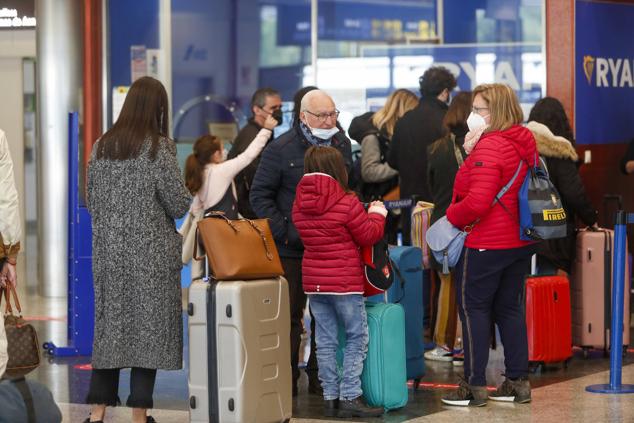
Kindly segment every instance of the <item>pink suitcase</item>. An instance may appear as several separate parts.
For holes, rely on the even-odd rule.
[[[582,346],[586,357],[589,348],[601,348],[607,351],[609,345],[611,317],[612,253],[614,242],[614,234],[612,230],[601,229],[599,230],[580,230],[577,236],[576,256],[571,280],[572,298],[572,317],[573,345]],[[625,295],[624,305],[623,349],[629,345],[630,339],[630,295]],[[629,283],[629,270],[626,263],[625,276],[627,294]]]

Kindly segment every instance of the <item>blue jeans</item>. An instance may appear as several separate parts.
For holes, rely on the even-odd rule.
[[[319,370],[318,374],[323,390],[324,400],[333,400],[339,398],[343,400],[354,399],[362,395],[361,382],[361,375],[368,345],[368,335],[367,318],[363,296],[358,294],[341,295],[313,294],[309,296],[310,305],[316,322],[316,334],[317,356]],[[346,333],[346,343],[343,361],[343,373],[340,381],[337,369],[336,354],[338,346],[338,331],[340,326],[344,328]]]

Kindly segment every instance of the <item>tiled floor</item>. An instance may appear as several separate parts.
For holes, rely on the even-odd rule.
[[[487,407],[477,409],[444,407],[439,399],[448,389],[438,385],[455,383],[462,370],[447,363],[427,362],[427,372],[423,380],[423,387],[416,391],[410,390],[409,405],[386,414],[381,418],[354,421],[397,423],[404,422],[454,422],[458,421],[485,422],[595,422],[634,422],[634,395],[603,395],[586,393],[585,386],[596,383],[607,383],[609,362],[600,351],[592,351],[588,359],[584,359],[580,350],[576,350],[569,367],[554,366],[531,376],[533,403],[525,405],[489,403]],[[43,365],[27,377],[41,381],[51,389],[62,410],[65,422],[81,422],[87,417],[89,408],[82,404],[88,388],[90,372],[83,367],[90,362],[89,356],[69,359],[44,358]],[[36,294],[33,269],[26,270],[22,259],[19,274],[24,275],[20,289],[25,316],[35,318],[32,322],[38,331],[41,342],[52,341],[61,346],[66,345],[66,299],[46,299]],[[181,371],[159,371],[155,391],[155,409],[151,414],[161,423],[179,423],[188,421],[187,361]],[[322,402],[320,397],[307,394],[307,376],[302,372],[299,395],[294,401],[293,414],[295,422],[328,422],[320,418]],[[503,369],[503,356],[500,348],[491,353],[487,377],[490,385],[495,385],[501,381]],[[119,407],[108,411],[106,422],[131,422],[129,409]],[[623,383],[634,383],[634,350],[624,358]],[[119,396],[124,402],[128,394],[129,371],[123,371]]]
[[[634,395],[603,395],[586,393],[584,389],[587,384],[607,382],[609,363],[600,351],[592,351],[588,360],[582,357],[581,351],[576,350],[574,358],[566,370],[561,366],[554,366],[530,377],[533,385],[533,402],[529,405],[519,405],[491,403],[484,409],[468,409],[444,407],[439,400],[446,389],[436,385],[455,383],[462,368],[455,368],[449,363],[427,362],[427,373],[423,380],[423,387],[416,391],[410,390],[409,404],[402,409],[388,413],[380,419],[355,420],[373,422],[416,422],[433,421],[438,422],[468,419],[472,421],[557,422],[587,421],[618,422],[634,421]],[[63,412],[65,422],[80,422],[88,415],[88,407],[82,404],[88,388],[90,372],[82,366],[90,362],[89,356],[69,359],[45,359],[42,366],[28,376],[44,383],[51,389]],[[181,371],[159,371],[156,384],[154,417],[161,423],[188,421],[187,402],[187,361]],[[42,341],[53,341],[60,345],[65,345],[66,328],[65,317],[65,301],[58,299],[45,299],[35,294],[23,284],[21,288],[25,316],[50,319],[32,321]],[[321,417],[321,397],[307,394],[307,377],[302,373],[299,396],[294,400],[293,422],[325,422]],[[500,382],[503,369],[502,348],[491,353],[488,374],[489,385],[494,385]],[[108,411],[107,422],[130,422],[130,410],[122,407]],[[625,359],[623,378],[625,383],[634,381],[634,354],[629,353]],[[129,372],[124,371],[121,378],[120,396],[124,402],[128,394]]]

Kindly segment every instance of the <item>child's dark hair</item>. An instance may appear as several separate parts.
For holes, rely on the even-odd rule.
[[[188,155],[185,165],[184,177],[186,186],[192,195],[196,194],[203,184],[203,178],[205,166],[210,163],[213,155],[222,148],[222,139],[212,135],[203,135],[193,144],[193,154]]]
[[[343,157],[340,151],[334,147],[324,146],[319,147],[313,146],[306,151],[304,159],[304,174],[317,172],[326,174],[334,178],[346,192],[350,192],[348,185],[348,176]]]

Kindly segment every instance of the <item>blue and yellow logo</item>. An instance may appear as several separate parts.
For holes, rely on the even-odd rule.
[[[587,55],[583,57],[583,67],[585,75],[589,84],[593,83],[592,82],[592,76],[594,71],[595,63],[595,58],[589,55]]]
[[[596,57],[589,55],[583,55],[583,70],[589,85],[599,87],[622,88],[626,87],[630,88],[634,87],[634,60],[627,57]]]

